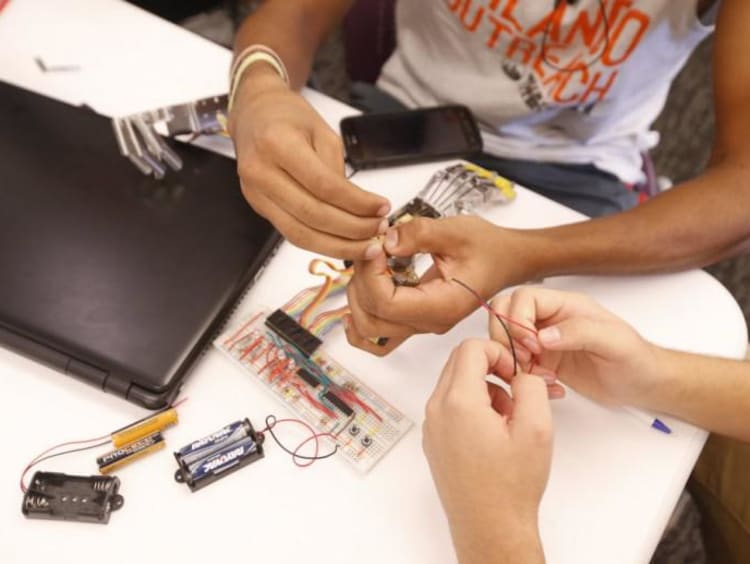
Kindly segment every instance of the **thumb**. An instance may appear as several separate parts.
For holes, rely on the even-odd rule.
[[[447,221],[424,218],[415,218],[410,221],[392,227],[387,231],[384,245],[386,252],[393,256],[411,256],[418,253],[443,254],[451,254],[453,238],[449,232]]]
[[[386,257],[382,250],[379,250],[375,256],[368,260],[356,260],[352,261],[355,273],[370,276],[386,276],[390,280],[391,276]]]
[[[617,328],[599,320],[593,320],[589,318],[577,317],[562,321],[557,324],[541,329],[538,333],[538,340],[545,349],[553,351],[587,352],[608,359],[617,356],[617,350],[614,344],[618,341]]]
[[[510,423],[510,431],[512,435],[523,436],[537,440],[541,439],[550,440],[552,433],[552,420],[550,402],[546,383],[542,377],[524,373],[520,373],[511,381],[511,387],[513,399],[513,414]]]

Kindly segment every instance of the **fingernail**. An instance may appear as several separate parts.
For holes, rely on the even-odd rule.
[[[531,337],[524,337],[521,341],[524,346],[529,350],[535,354],[540,354],[542,351],[537,340]]]
[[[555,326],[551,326],[543,329],[539,331],[538,336],[539,341],[544,345],[551,345],[556,343],[560,341],[561,336],[559,328]]]
[[[559,388],[555,387],[556,388],[550,388],[549,391],[549,397],[552,399],[560,399],[564,398],[565,394],[565,390],[563,388]]]
[[[542,374],[542,376],[546,384],[549,385],[554,384],[557,380],[556,376],[553,374],[548,374],[544,373],[546,374]]]
[[[382,205],[379,209],[377,213],[378,216],[386,216],[390,211],[390,204],[387,203]]]
[[[385,246],[386,250],[394,250],[398,245],[399,236],[398,235],[398,229],[393,228],[386,231],[385,238]]]
[[[379,256],[382,251],[382,245],[379,243],[371,243],[367,248],[364,255],[365,259],[371,260]]]
[[[523,362],[528,362],[531,358],[531,352],[530,352],[524,348],[516,348],[515,352],[518,359],[522,361]]]
[[[347,331],[350,329],[351,325],[351,321],[349,316],[345,316],[347,317],[344,317],[342,322],[345,330]]]
[[[386,233],[389,227],[389,223],[387,219],[384,219],[380,222],[377,233],[379,235]]]
[[[534,366],[530,373],[536,374],[541,377],[550,376],[553,380],[557,380],[557,374],[553,371],[548,369],[541,366]]]

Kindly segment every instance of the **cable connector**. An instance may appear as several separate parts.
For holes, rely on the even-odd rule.
[[[311,356],[322,343],[321,339],[311,333],[303,327],[294,319],[278,308],[265,320],[265,325],[284,340],[297,348],[306,356]]]

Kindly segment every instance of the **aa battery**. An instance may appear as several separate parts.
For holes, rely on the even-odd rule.
[[[188,485],[191,491],[195,491],[240,468],[263,457],[263,436],[255,432],[249,420],[245,419],[229,424],[214,432],[183,447],[173,454],[180,468],[175,472],[175,480]]]
[[[165,445],[164,439],[161,433],[157,432],[127,445],[123,447],[109,452],[97,458],[96,461],[102,474],[107,474],[147,454],[163,448]]]
[[[173,408],[168,408],[150,416],[144,418],[111,433],[111,437],[114,447],[120,448],[154,434],[178,423],[177,409]]]

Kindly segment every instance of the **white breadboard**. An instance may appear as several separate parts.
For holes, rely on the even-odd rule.
[[[243,370],[249,373],[297,416],[311,425],[317,432],[333,434],[338,445],[338,452],[358,470],[366,474],[405,434],[413,424],[408,418],[319,349],[308,358],[264,325],[269,311],[260,311],[247,320],[228,330],[214,341],[214,345]],[[343,408],[336,405],[337,399],[344,403]],[[300,376],[300,369],[304,369],[306,378]],[[331,393],[335,402],[330,402]]]

